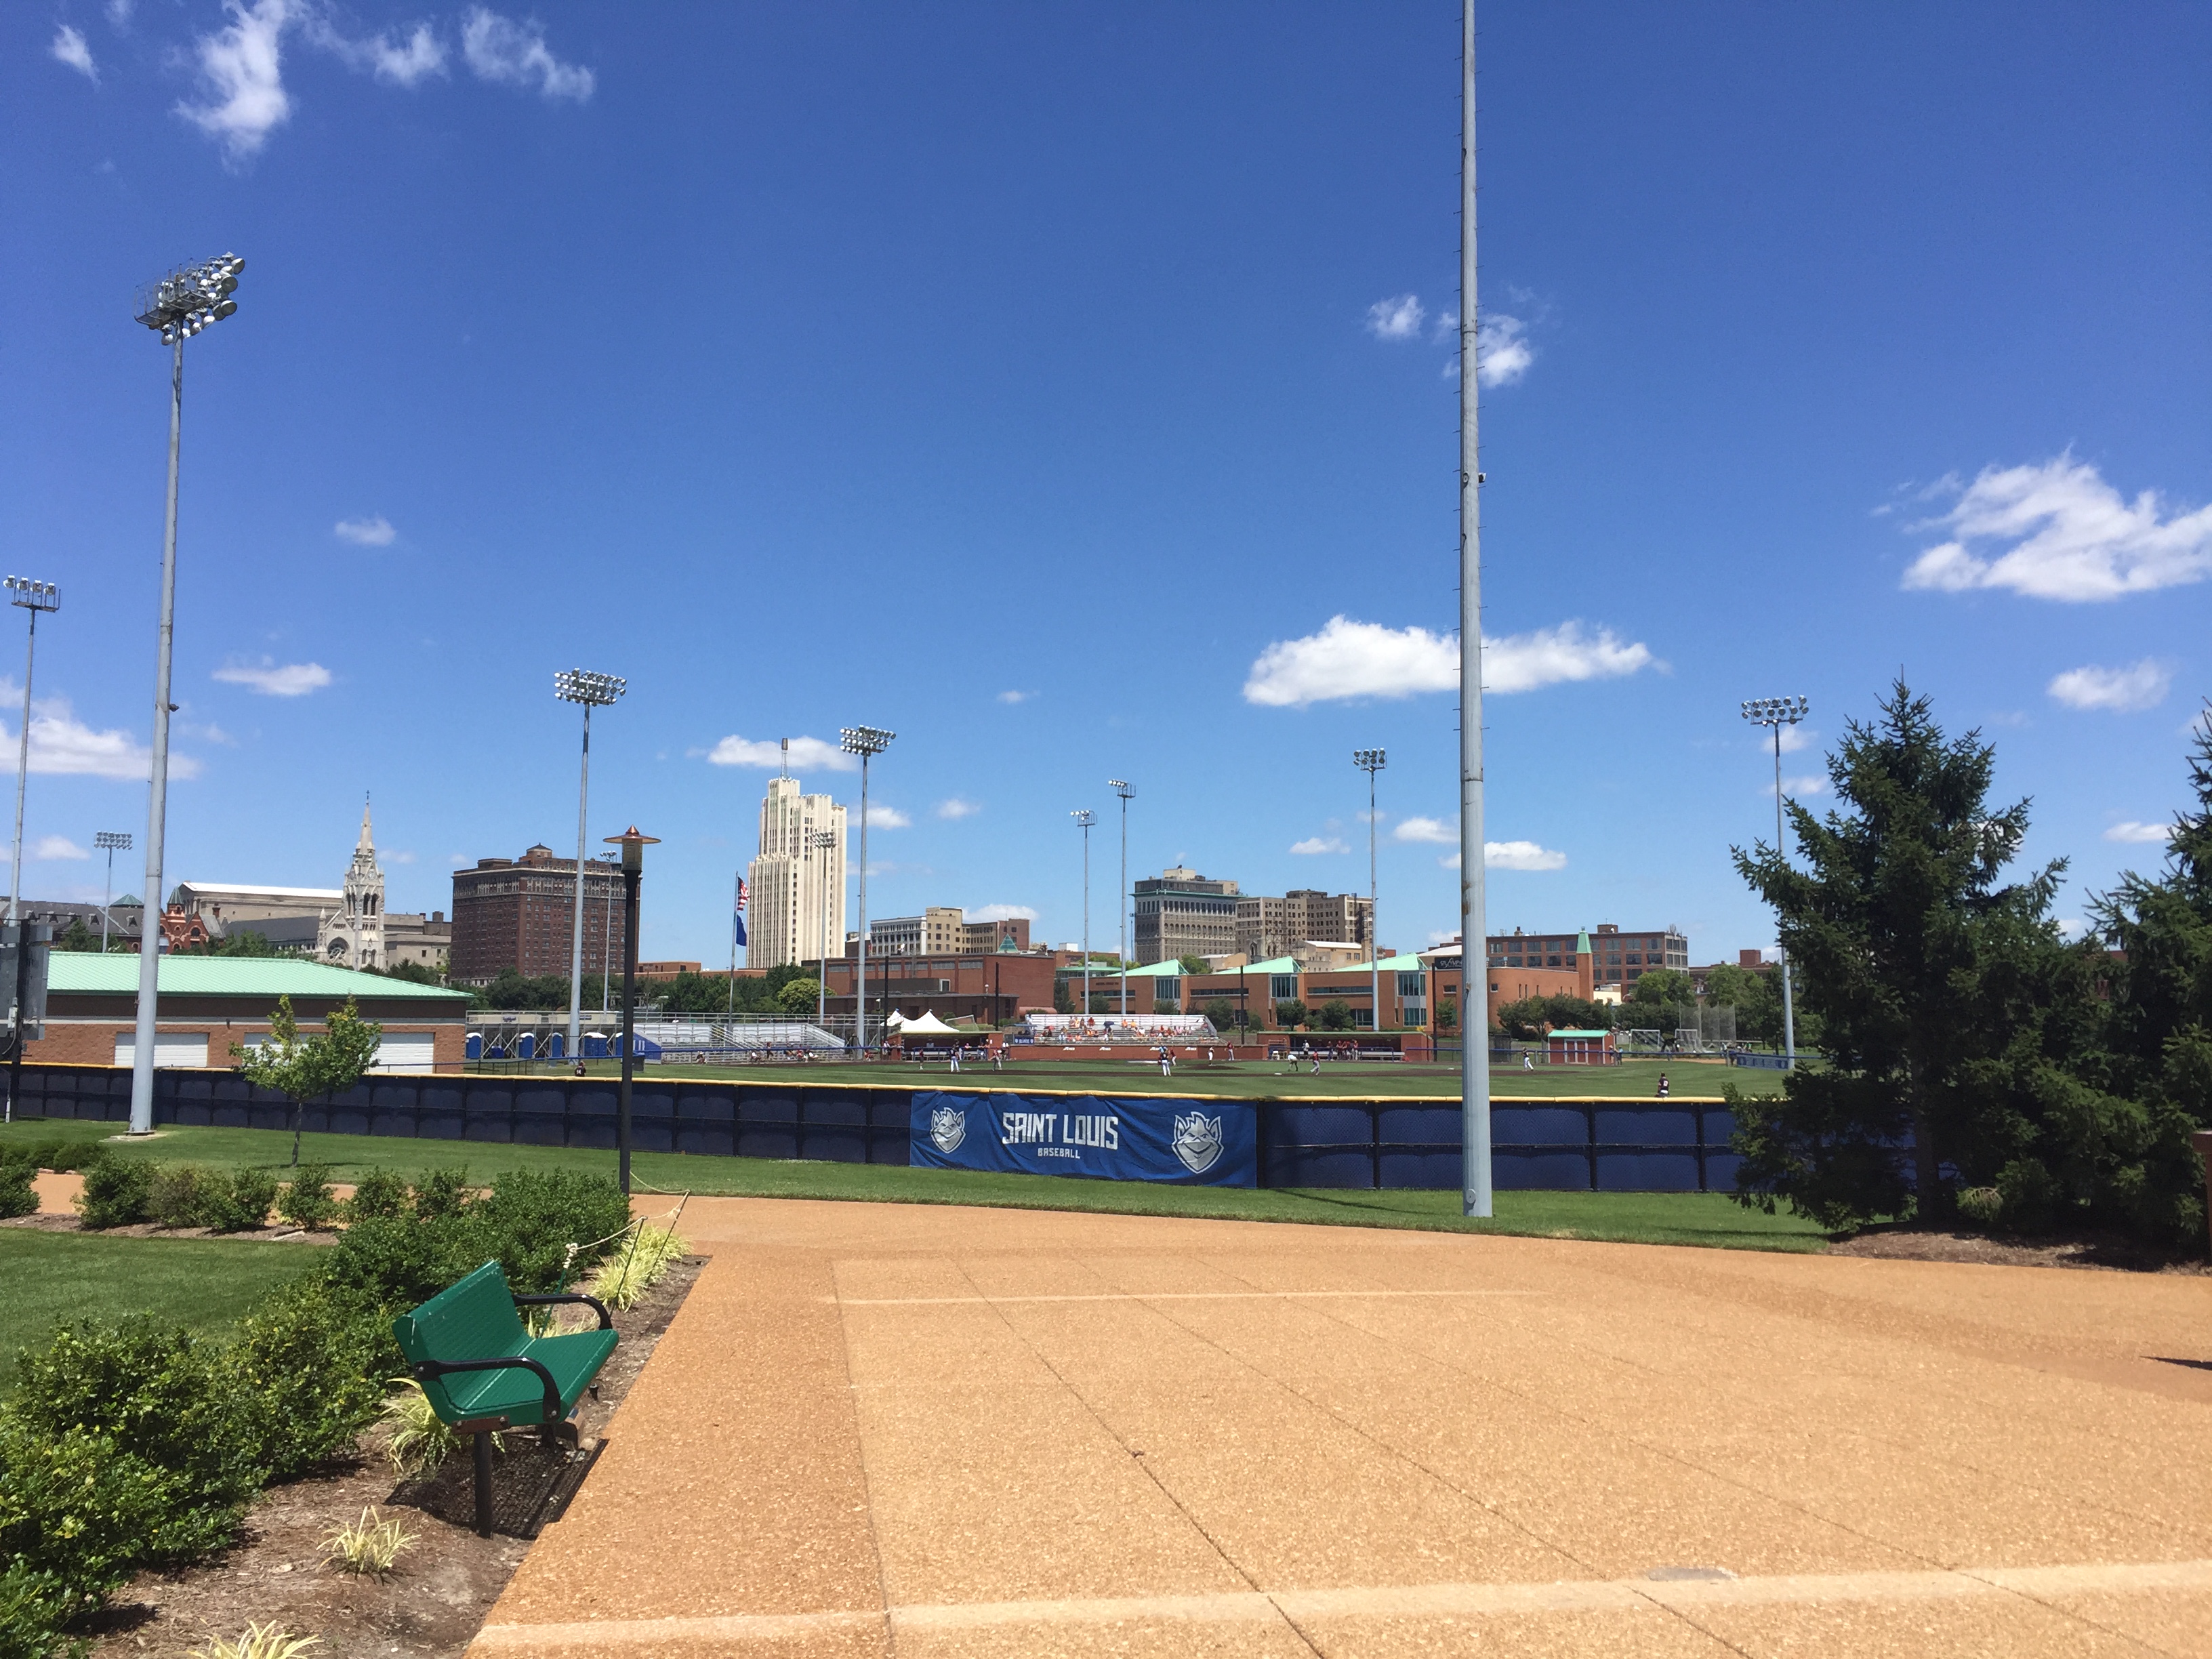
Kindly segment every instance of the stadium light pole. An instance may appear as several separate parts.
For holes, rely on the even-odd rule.
[[[11,927],[20,922],[21,865],[23,854],[23,833],[33,677],[34,665],[36,620],[40,613],[58,610],[58,589],[53,583],[7,575],[4,585],[11,605],[27,611],[27,653],[14,830],[10,897],[7,920]]]
[[[1460,718],[1462,1101],[1463,1214],[1486,1218],[1492,1215],[1484,832],[1484,757],[1482,711],[1479,410],[1479,350],[1475,129],[1476,111],[1474,0],[1462,0],[1462,130],[1461,192],[1460,394]]]
[[[218,258],[172,272],[142,293],[134,320],[155,331],[173,350],[171,419],[149,782],[149,830],[136,1012],[129,1133],[138,1135],[152,1133],[161,905],[173,647],[184,341],[236,312],[235,292],[245,260],[228,253]]]
[[[643,835],[634,824],[620,836],[605,838],[608,843],[620,846],[624,895],[625,933],[624,1000],[622,1013],[620,1076],[617,1101],[618,1182],[626,1197],[631,1191],[632,1091],[634,1067],[635,989],[639,953],[639,903],[644,847],[659,842],[658,838]]]
[[[1379,908],[1377,902],[1376,861],[1376,774],[1386,766],[1385,750],[1380,749],[1356,750],[1352,759],[1355,767],[1364,771],[1370,779],[1370,1029],[1380,1033],[1382,1005],[1379,988]]]
[[[1116,903],[1120,916],[1119,969],[1120,973],[1120,1015],[1126,1019],[1127,1013],[1127,975],[1129,896],[1127,872],[1127,808],[1133,792],[1128,781],[1109,779],[1109,785],[1121,801],[1121,833],[1120,890]]]
[[[568,1036],[568,1057],[572,1063],[580,1061],[581,985],[586,888],[589,739],[592,708],[611,705],[626,691],[626,680],[621,677],[577,669],[557,672],[554,678],[556,698],[582,706],[583,714],[575,907],[573,927],[571,991]]]
[[[867,842],[869,772],[872,757],[883,752],[896,735],[888,730],[869,726],[841,728],[841,749],[860,758],[862,775],[858,949],[857,962],[855,1042],[864,1057],[866,1052],[866,988],[867,921]]]
[[[107,865],[102,911],[101,952],[107,953],[112,899],[113,854],[117,850],[130,851],[133,844],[133,836],[128,832],[100,831],[95,835],[95,848],[107,852]]]
[[[829,903],[830,893],[829,849],[836,844],[837,837],[833,832],[817,830],[808,832],[809,849],[820,855],[821,866],[819,933],[821,946],[821,967],[817,980],[817,1024],[826,1031],[826,979],[827,950],[830,934]]]
[[[1084,1018],[1087,1020],[1091,1012],[1091,957],[1088,943],[1089,903],[1089,833],[1095,822],[1096,814],[1089,809],[1075,809],[1070,814],[1082,832],[1083,853],[1083,908],[1082,951],[1084,961]]]
[[[1777,827],[1776,854],[1786,859],[1784,845],[1784,811],[1780,760],[1782,728],[1802,722],[1809,708],[1808,700],[1802,696],[1748,700],[1741,704],[1742,717],[1753,724],[1772,729]],[[1795,1066],[1794,1012],[1791,977],[1786,947],[1781,943],[1778,913],[1778,951],[1781,968],[1784,1021],[1784,1047],[1785,1071]]]

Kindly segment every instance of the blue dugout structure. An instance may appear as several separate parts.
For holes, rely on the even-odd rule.
[[[1501,1190],[1733,1191],[1739,1158],[1728,1146],[1735,1121],[1722,1104],[1698,1101],[1513,1100],[1492,1103],[1494,1182]],[[633,1142],[637,1151],[906,1165],[910,1162],[913,1086],[673,1081],[654,1076],[633,1085]],[[368,1080],[331,1101],[308,1103],[303,1123],[312,1132],[612,1150],[615,1143],[616,1085],[611,1079],[468,1075],[400,1075]],[[1127,1096],[1255,1115],[1259,1186],[1322,1188],[1456,1188],[1460,1183],[1460,1110],[1455,1103],[1414,1100],[1244,1101]],[[291,1103],[227,1071],[158,1071],[154,1116],[157,1124],[289,1128]],[[25,1065],[18,1116],[122,1121],[129,1118],[130,1071],[109,1067]],[[943,1093],[941,1073],[919,1088]]]

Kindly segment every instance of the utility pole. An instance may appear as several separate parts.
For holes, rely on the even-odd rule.
[[[1083,921],[1082,939],[1084,1001],[1083,1014],[1086,1021],[1092,1012],[1091,980],[1091,967],[1088,940],[1089,906],[1089,876],[1088,841],[1090,830],[1095,823],[1095,813],[1088,809],[1076,809],[1070,814],[1083,833]]]
[[[1479,343],[1476,188],[1476,57],[1474,0],[1462,0],[1462,94],[1461,335],[1460,633],[1462,979],[1463,1214],[1486,1218],[1492,1214],[1484,832],[1484,755],[1482,724],[1479,407]]]
[[[1370,1030],[1380,1033],[1382,1006],[1379,976],[1379,914],[1377,902],[1376,859],[1376,774],[1386,765],[1385,751],[1381,749],[1355,750],[1353,759],[1355,767],[1366,772],[1370,779],[1370,801],[1369,817],[1370,835],[1370,903],[1368,944],[1370,959]]]
[[[1121,800],[1121,835],[1120,890],[1116,903],[1120,913],[1120,1014],[1126,1019],[1127,1013],[1128,932],[1130,900],[1127,874],[1127,838],[1128,803],[1134,793],[1128,781],[1109,780],[1109,786]]]
[[[1784,857],[1784,805],[1780,761],[1780,737],[1784,727],[1802,722],[1809,708],[1808,700],[1802,696],[1749,700],[1741,705],[1743,718],[1754,724],[1772,728],[1777,829],[1776,852]],[[1784,1000],[1785,1069],[1795,1069],[1793,994],[1789,958],[1778,931],[1778,951],[1780,961]]]

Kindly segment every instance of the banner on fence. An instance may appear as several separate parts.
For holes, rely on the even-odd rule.
[[[1033,1097],[997,1093],[986,1097],[921,1090],[912,1095],[911,1165],[1203,1185],[1255,1187],[1258,1175],[1255,1109],[1243,1103],[1116,1097]]]

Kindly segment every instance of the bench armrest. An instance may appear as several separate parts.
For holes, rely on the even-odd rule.
[[[599,1328],[603,1330],[613,1328],[611,1314],[603,1302],[597,1298],[583,1293],[559,1293],[556,1294],[517,1294],[512,1298],[517,1306],[525,1306],[561,1304],[582,1304],[589,1306],[598,1314],[599,1322]]]
[[[416,1363],[410,1370],[418,1382],[432,1380],[447,1374],[505,1369],[526,1369],[536,1374],[544,1387],[544,1421],[550,1426],[565,1420],[559,1386],[549,1369],[540,1361],[523,1357],[503,1357],[460,1361],[427,1360]]]

